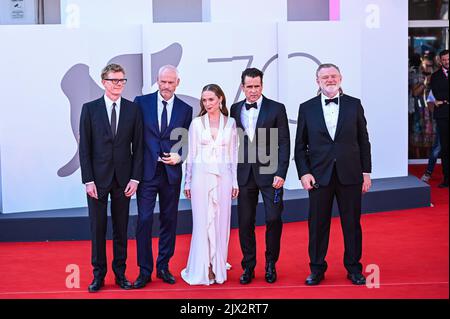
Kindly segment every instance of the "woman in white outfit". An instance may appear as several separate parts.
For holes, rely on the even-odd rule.
[[[208,285],[214,283],[224,283],[227,278],[227,261],[232,199],[237,198],[238,194],[237,174],[238,136],[234,119],[228,116],[225,97],[221,88],[213,83],[203,87],[200,104],[201,108],[200,115],[192,121],[189,131],[189,152],[187,160],[185,183],[185,196],[191,200],[193,226],[189,257],[186,268],[182,270],[181,275],[186,282],[192,285]]]

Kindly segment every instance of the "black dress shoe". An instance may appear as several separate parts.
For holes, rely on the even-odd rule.
[[[124,276],[116,276],[116,277],[115,281],[118,286],[123,289],[127,290],[132,289],[133,286],[132,285],[130,281],[123,275]]]
[[[138,289],[145,287],[147,284],[148,283],[152,281],[151,278],[151,276],[143,275],[145,274],[140,273],[138,277],[134,283],[133,286],[133,288]]]
[[[306,285],[310,285],[310,286],[314,285],[318,285],[325,277],[323,272],[318,273],[314,272],[307,277],[307,278],[305,282]]]
[[[348,279],[355,285],[364,285],[366,284],[366,280],[364,276],[360,273],[354,273],[350,274],[350,272],[347,276]]]
[[[88,291],[91,293],[97,292],[101,289],[100,288],[104,286],[104,279],[102,278],[94,278],[92,282],[88,287]]]
[[[274,283],[277,279],[277,274],[276,272],[275,263],[271,262],[268,262],[266,265],[266,269],[265,278],[266,282],[270,283]]]
[[[165,282],[170,284],[174,284],[175,283],[175,279],[173,275],[172,275],[168,269],[166,270],[158,270],[157,273],[157,277],[161,279]]]
[[[249,284],[255,276],[254,271],[254,270],[249,268],[245,268],[243,273],[240,278],[240,283],[243,284]]]

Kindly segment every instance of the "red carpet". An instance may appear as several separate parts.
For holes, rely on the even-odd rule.
[[[449,219],[448,190],[435,187],[441,180],[437,178],[431,181],[433,207],[392,212],[363,215],[363,265],[376,264],[380,270],[380,288],[354,287],[346,278],[346,273],[342,263],[343,257],[343,243],[339,218],[333,218],[330,244],[327,259],[329,267],[324,281],[317,287],[308,287],[303,283],[309,272],[307,249],[308,236],[306,222],[284,224],[281,255],[277,267],[279,278],[275,285],[264,282],[264,227],[257,227],[258,261],[255,280],[245,287],[239,284],[241,254],[236,229],[231,230],[229,261],[233,266],[227,282],[222,285],[192,287],[183,282],[179,275],[187,260],[190,239],[190,235],[178,235],[175,255],[169,266],[177,279],[176,285],[168,285],[153,277],[153,281],[145,289],[125,291],[115,286],[112,272],[108,272],[105,288],[96,294],[87,294],[87,285],[91,282],[90,241],[64,242],[0,243],[0,271],[2,278],[0,289],[0,299],[21,298],[179,298],[219,298],[223,299],[244,298],[352,298],[449,298]],[[66,289],[66,267],[69,263],[80,266],[81,288]],[[135,241],[129,241],[129,251],[127,275],[130,280],[134,280],[138,272]],[[411,166],[411,173],[420,177],[425,166]],[[107,242],[109,263],[112,255],[111,242]],[[157,250],[156,239],[153,247]]]

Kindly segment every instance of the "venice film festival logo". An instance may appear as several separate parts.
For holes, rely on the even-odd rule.
[[[97,98],[104,93],[103,89],[93,80],[89,73],[89,66],[85,64],[76,64],[66,72],[61,81],[61,89],[68,99],[70,106],[70,118],[73,135],[78,145],[79,141],[79,123],[82,105],[87,102]],[[129,77],[122,96],[132,99],[136,96],[142,95],[143,79],[142,54],[126,54],[113,57],[108,63],[116,63],[122,65],[128,74],[134,75]],[[182,58],[183,49],[181,45],[175,42],[162,50],[151,54],[151,85],[156,84],[158,71],[161,66],[169,64],[178,66]],[[71,175],[80,167],[78,148],[71,159],[56,172],[59,177],[66,177]],[[214,58],[208,58],[208,63],[227,63],[240,60],[247,61],[246,67],[253,67],[254,55],[239,56]],[[178,94],[176,95],[194,108],[194,116],[199,113],[199,98],[188,95]],[[303,52],[295,52],[288,55],[288,59],[297,58],[304,58],[310,60],[319,66],[321,63],[318,59],[310,54]],[[261,68],[263,72],[274,62],[278,59],[278,53],[269,58]],[[237,102],[241,94],[241,88],[238,84],[234,98],[233,103]],[[294,119],[289,119],[289,123],[295,125],[297,121]]]
[[[89,71],[89,67],[85,64],[76,64],[65,73],[61,82],[61,86],[62,90],[68,99],[70,104],[70,114],[72,131],[78,146],[79,138],[79,122],[82,104],[102,95],[103,91],[90,76]],[[113,57],[108,63],[117,63],[123,65],[129,74],[134,74],[129,80],[123,94],[126,97],[132,98],[142,94],[143,77],[142,74],[142,54],[128,54]],[[157,73],[160,67],[166,64],[171,64],[178,67],[182,57],[183,47],[178,43],[173,43],[161,51],[151,54],[151,86],[157,81]],[[379,6],[375,4],[368,4],[365,8],[365,26],[369,29],[379,29],[381,19]],[[71,4],[66,7],[67,18],[65,23],[68,28],[80,28],[80,9],[76,4]],[[79,167],[78,147],[77,150],[71,159],[62,167],[57,172],[58,176],[63,177],[72,175]],[[230,62],[238,60],[247,60],[247,67],[252,67],[253,55],[246,56],[236,56],[224,58],[212,58],[208,59],[208,63],[219,63]],[[318,65],[322,64],[318,59],[310,54],[302,52],[289,53],[288,58],[305,58],[310,60]],[[198,98],[190,96],[177,94],[177,96],[195,108],[193,114],[197,114],[199,102]],[[273,55],[260,69],[264,72],[270,64],[278,59],[278,54]],[[241,93],[239,85],[233,102],[237,101]],[[296,119],[289,119],[290,124],[296,125]]]

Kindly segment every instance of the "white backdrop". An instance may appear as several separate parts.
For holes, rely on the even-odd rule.
[[[91,98],[98,97],[101,68],[115,57],[129,55],[133,61],[142,61],[143,70],[133,70],[127,75],[129,79],[143,78],[143,92],[147,93],[155,89],[151,82],[152,55],[177,42],[183,48],[179,66],[181,77],[178,94],[198,98],[202,87],[212,81],[222,86],[231,105],[238,91],[241,71],[248,65],[248,57],[253,57],[252,66],[263,68],[274,55],[279,54],[279,58],[270,63],[265,73],[264,94],[286,104],[290,120],[296,120],[299,103],[315,95],[314,75],[315,65],[302,58],[287,59],[287,55],[294,52],[303,52],[313,55],[322,62],[334,62],[342,67],[345,92],[362,98],[367,117],[373,157],[373,178],[407,176],[407,1],[373,0],[350,0],[341,2],[341,22],[266,22],[246,24],[240,20],[220,23],[199,23],[132,25],[128,22],[94,26],[90,24],[76,28],[61,26],[0,26],[0,59],[2,98],[0,105],[0,154],[1,200],[3,213],[58,209],[87,206],[79,169],[67,176],[61,177],[56,173],[76,154],[77,144],[72,127],[70,100],[62,90],[62,82],[73,66],[85,67],[91,80],[71,83],[74,92],[89,92]],[[288,189],[298,186],[293,162],[289,170]],[[211,2],[211,18],[217,13],[219,2]],[[137,91],[130,90],[125,97],[133,99]],[[291,138],[295,133],[295,125],[291,124]]]
[[[342,22],[329,22],[325,24],[321,22],[291,22],[278,25],[279,61],[279,85],[280,91],[279,100],[284,102],[287,108],[288,118],[297,122],[299,104],[315,96],[317,92],[317,85],[315,81],[315,72],[319,63],[334,63],[340,67],[343,77],[342,87],[345,93],[354,96],[360,97],[362,80],[360,66],[361,61],[360,46],[360,37],[359,30],[354,23]],[[298,177],[293,160],[297,125],[291,122],[290,126],[291,144],[291,156],[292,160],[286,181],[286,189],[296,189],[300,187]],[[341,37],[344,34],[351,34],[352,36]],[[376,172],[373,176],[377,176],[381,172]]]
[[[199,98],[203,86],[209,83],[216,83],[222,86],[225,92],[232,88],[233,81],[230,65],[215,63],[209,63],[207,59],[215,57],[227,57],[232,55],[232,33],[228,31],[229,25],[220,23],[216,24],[206,23],[184,23],[181,29],[179,24],[164,23],[147,25],[143,27],[143,47],[144,93],[146,94],[157,90],[157,83],[151,86],[150,71],[152,66],[150,57],[152,53],[163,50],[173,43],[178,43],[182,48],[180,61],[178,67],[180,75],[180,84],[176,93]],[[164,64],[175,64],[170,60],[170,56],[167,56]]]
[[[3,75],[0,80],[3,101],[0,107],[0,121],[1,165],[3,213],[56,209],[87,206],[79,170],[67,177],[59,177],[56,172],[76,153],[77,143],[72,132],[70,117],[71,113],[69,101],[61,89],[61,81],[67,71],[73,66],[81,63],[89,66],[91,78],[101,87],[100,73],[106,62],[116,55],[141,52],[140,26],[111,29],[68,29],[63,26],[5,26],[0,29],[0,39],[7,39],[9,45],[2,49],[1,67]],[[122,40],[117,42],[116,37]]]

